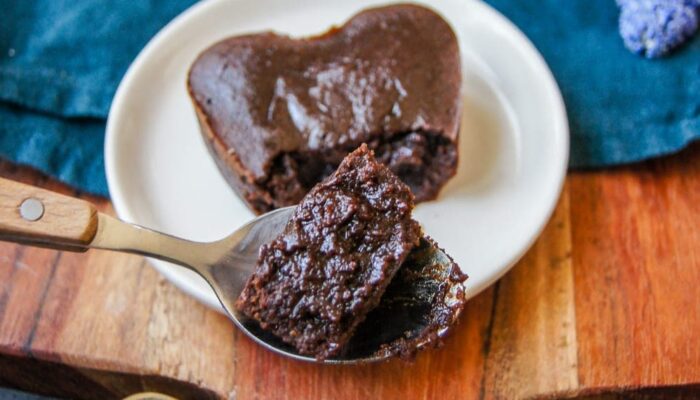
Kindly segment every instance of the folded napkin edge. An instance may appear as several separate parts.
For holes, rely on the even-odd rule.
[[[78,80],[59,79],[56,75],[46,70],[26,70],[20,71],[14,68],[0,67],[0,101],[62,118],[94,118],[105,119],[108,114],[109,108],[113,95],[112,90],[83,83]]]
[[[680,124],[672,126],[648,126],[640,130],[635,137],[628,140],[620,140],[619,136],[614,136],[603,142],[591,141],[583,135],[571,135],[569,169],[590,170],[641,162],[649,160],[657,157],[671,155],[679,152],[694,142],[700,142],[700,117],[683,120]],[[658,138],[659,131],[664,131],[660,134],[666,138],[662,141],[658,140],[639,140],[639,138]],[[654,135],[644,132],[644,130],[654,130]]]

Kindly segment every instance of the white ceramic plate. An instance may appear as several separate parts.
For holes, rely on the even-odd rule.
[[[446,18],[459,38],[463,61],[465,99],[460,141],[460,161],[457,175],[450,181],[436,201],[420,204],[414,214],[429,235],[436,239],[469,275],[469,296],[475,295],[503,275],[525,252],[538,236],[553,210],[561,190],[568,159],[568,124],[560,92],[542,57],[519,30],[495,10],[477,0],[434,0],[427,4]],[[223,237],[254,217],[223,179],[205,147],[185,87],[187,69],[198,53],[216,41],[231,35],[271,29],[296,36],[320,33],[333,24],[340,24],[362,8],[387,3],[383,1],[306,0],[291,2],[284,0],[209,0],[195,5],[175,19],[150,41],[130,67],[118,90],[109,115],[105,149],[107,175],[111,197],[117,213],[122,219],[193,240],[208,241]],[[151,260],[154,267],[181,289],[212,307],[219,308],[215,295],[202,279],[191,271],[156,260]]]

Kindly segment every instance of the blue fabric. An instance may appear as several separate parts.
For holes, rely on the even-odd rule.
[[[83,191],[107,196],[103,165],[103,142],[104,124],[114,92],[127,67],[145,44],[161,27],[195,1],[191,0],[144,0],[122,1],[96,0],[32,0],[5,2],[0,19],[0,157],[22,164],[31,165]],[[614,0],[487,0],[523,30],[543,54],[552,69],[565,97],[572,131],[571,166],[576,167],[596,167],[635,161],[679,150],[700,136],[700,43],[697,37],[666,59],[649,61],[628,52],[617,34],[618,11]]]
[[[30,165],[83,191],[108,196],[104,172],[103,150],[105,121],[113,95],[125,71],[141,49],[153,35],[170,20],[192,4],[195,0],[145,0],[121,1],[99,0],[17,0],[4,2],[0,16],[0,157],[21,164]]]
[[[696,37],[665,58],[648,60],[627,51],[618,33],[618,9],[614,0],[485,0],[515,23],[530,39],[543,55],[553,72],[564,97],[571,128],[571,167],[598,167],[637,161],[678,151],[700,136],[700,36]]]
[[[0,400],[59,400],[52,397],[47,397],[33,394],[26,392],[10,389],[0,387]]]

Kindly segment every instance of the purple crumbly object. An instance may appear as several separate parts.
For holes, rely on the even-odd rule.
[[[686,6],[693,7],[697,8],[700,7],[700,0],[660,0],[655,3],[680,3]],[[625,7],[629,3],[638,3],[646,1],[644,0],[616,0],[617,5],[620,7]]]
[[[698,30],[698,11],[700,7],[700,0],[615,0],[621,8],[619,23],[620,33],[627,48],[631,51],[649,58],[656,58],[666,54],[690,38]]]

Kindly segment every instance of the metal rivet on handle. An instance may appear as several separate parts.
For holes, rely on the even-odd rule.
[[[21,217],[26,220],[31,221],[37,221],[43,216],[44,212],[44,207],[43,203],[39,200],[35,198],[28,198],[23,201],[19,209]]]

